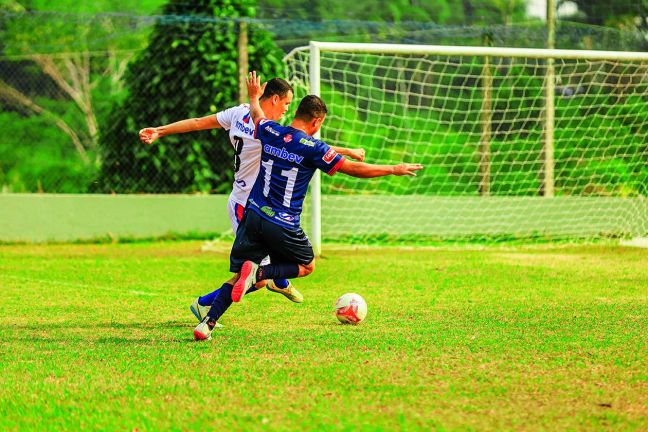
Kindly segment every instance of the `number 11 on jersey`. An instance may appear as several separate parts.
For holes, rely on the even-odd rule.
[[[294,167],[289,170],[282,170],[280,174],[288,179],[284,190],[283,199],[283,206],[290,209],[290,204],[298,172],[298,167]],[[264,184],[263,193],[266,198],[270,191],[270,183],[274,161],[270,159],[270,160],[260,162],[264,169]]]

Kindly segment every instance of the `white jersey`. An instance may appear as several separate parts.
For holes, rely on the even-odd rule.
[[[230,140],[235,150],[234,173],[233,189],[230,195],[230,199],[238,203],[244,207],[246,205],[251,189],[254,184],[260,169],[261,149],[261,142],[254,137],[255,126],[251,118],[249,104],[241,104],[241,105],[221,111],[216,114],[218,122],[225,130],[229,131]]]

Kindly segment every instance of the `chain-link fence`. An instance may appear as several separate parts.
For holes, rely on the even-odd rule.
[[[219,97],[225,85],[235,96],[238,77],[235,42],[239,38],[240,20],[178,16],[145,17],[119,14],[75,15],[57,13],[1,14],[0,30],[3,34],[0,61],[0,126],[4,132],[0,142],[0,189],[5,192],[42,192],[73,193],[102,192],[226,192],[230,186],[232,152],[222,131],[199,132],[153,149],[140,143],[134,130],[214,113],[236,102],[238,97]],[[429,23],[404,22],[399,24],[359,21],[246,20],[250,29],[250,68],[258,68],[267,63],[280,63],[275,53],[266,63],[261,60],[270,47],[256,45],[263,34],[269,35],[279,55],[311,40],[453,45],[488,45],[510,47],[543,47],[546,43],[546,30],[541,22],[503,26],[441,26]],[[569,49],[644,50],[647,43],[643,34],[562,22],[557,26],[556,47]],[[182,81],[183,77],[198,76],[197,81],[174,88],[181,100],[203,102],[183,104],[151,93],[146,102],[151,111],[140,124],[132,124],[135,117],[120,117],[120,111],[132,109],[133,83],[145,75],[154,89]],[[191,35],[198,35],[196,40],[212,39],[229,52],[224,61],[218,49],[200,54],[207,62],[203,64],[188,57],[195,46]],[[151,43],[160,33],[168,38],[168,52],[151,54]],[[157,54],[172,58],[157,75],[146,68]],[[107,149],[103,137],[119,136],[120,148]],[[108,176],[133,179],[122,188],[116,188]],[[112,167],[123,165],[121,170],[106,171],[106,158],[111,158]]]

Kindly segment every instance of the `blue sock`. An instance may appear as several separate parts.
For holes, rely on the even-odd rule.
[[[279,288],[287,288],[289,284],[289,281],[286,279],[275,279],[274,281],[275,285]]]
[[[215,291],[215,294],[210,310],[207,315],[216,321],[221,317],[232,304],[231,296],[233,288],[233,284],[225,283],[221,288]],[[259,289],[255,287],[251,287],[247,292],[246,295]]]
[[[199,305],[203,306],[207,306],[211,305],[218,294],[226,285],[232,287],[229,283],[226,283],[218,289],[210,293],[203,296],[199,297],[198,301]],[[251,287],[246,293],[246,295],[259,289],[255,287]],[[231,287],[230,292],[231,294]]]
[[[228,283],[224,283],[221,288],[215,291],[212,304],[210,309],[208,313],[208,317],[212,318],[216,321],[223,315],[230,306],[232,304],[231,295],[234,286]]]
[[[224,283],[222,287],[210,293],[203,296],[199,297],[198,301],[199,305],[204,306],[208,306],[212,304],[214,299],[218,294],[225,286],[230,284]]]
[[[272,279],[281,279],[296,278],[299,274],[299,266],[296,264],[270,264],[268,265],[260,266],[257,271],[257,280]]]

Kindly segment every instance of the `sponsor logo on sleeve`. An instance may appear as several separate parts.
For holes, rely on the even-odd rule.
[[[327,152],[322,158],[326,163],[331,163],[337,155],[336,151],[332,148],[330,148]]]
[[[265,127],[265,130],[272,134],[273,135],[278,137],[280,134],[279,132],[274,129],[270,126],[269,125]]]
[[[312,147],[316,144],[314,142],[309,140],[305,138],[301,138],[299,142],[301,144],[311,147]]]

